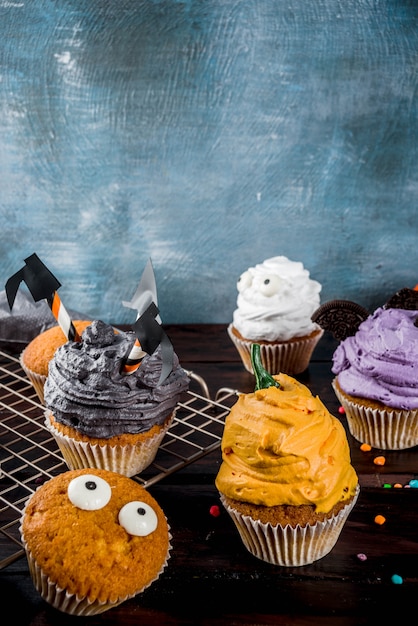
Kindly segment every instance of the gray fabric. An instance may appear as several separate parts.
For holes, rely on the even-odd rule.
[[[29,292],[19,289],[11,312],[10,310],[5,291],[0,291],[0,342],[4,344],[8,342],[15,344],[26,344],[41,332],[57,324],[57,323],[46,301],[35,302]],[[90,319],[90,316],[74,311],[68,310],[72,319]]]

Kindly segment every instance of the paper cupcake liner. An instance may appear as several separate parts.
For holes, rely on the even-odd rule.
[[[92,444],[74,439],[62,433],[54,427],[49,418],[52,413],[48,410],[45,414],[45,425],[54,437],[69,469],[76,469],[93,468],[106,469],[130,477],[138,474],[148,467],[155,458],[163,438],[173,422],[176,410],[174,410],[169,420],[157,434],[145,440],[138,440],[136,444],[115,445],[106,445]]]
[[[251,554],[264,561],[279,566],[299,566],[308,565],[320,559],[329,553],[335,545],[346,521],[357,500],[360,490],[358,486],[356,494],[346,507],[340,510],[338,514],[322,522],[318,521],[315,525],[297,526],[296,527],[276,525],[276,526],[253,519],[249,516],[243,515],[228,505],[221,494],[221,502],[235,524],[244,545]]]
[[[359,403],[352,401],[342,394],[333,380],[332,385],[335,393],[345,412],[350,433],[357,441],[368,444],[375,448],[391,450],[400,450],[410,448],[418,445],[418,410],[379,409],[363,406]]]
[[[127,595],[114,601],[110,601],[90,600],[86,597],[81,597],[60,587],[45,574],[34,558],[32,554],[26,545],[22,531],[21,525],[20,530],[22,542],[26,554],[31,578],[36,589],[44,600],[56,609],[64,613],[76,616],[90,616],[100,614],[117,606],[141,593],[158,579],[168,564],[172,547],[171,542],[172,537],[169,526],[169,544],[167,558],[156,576],[143,587],[133,594]],[[22,514],[21,522],[24,519]]]
[[[317,333],[311,336],[281,343],[260,343],[260,353],[263,366],[271,375],[283,373],[293,376],[306,370],[308,366],[314,350],[324,332],[324,329],[319,329]],[[227,329],[230,338],[234,344],[240,356],[244,366],[248,372],[253,373],[251,362],[251,347],[255,341],[243,340],[236,336],[232,330],[232,324],[230,324]]]
[[[42,404],[44,404],[44,388],[45,382],[47,377],[43,375],[38,374],[29,369],[24,363],[23,358],[24,350],[20,356],[20,365],[37,394],[39,399]]]

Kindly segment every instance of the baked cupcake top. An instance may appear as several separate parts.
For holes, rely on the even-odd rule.
[[[23,352],[24,363],[34,372],[47,377],[48,371],[48,365],[58,347],[62,345],[68,341],[62,329],[59,325],[55,325],[36,336],[26,347]],[[91,322],[91,320],[75,320],[73,323],[80,334]]]
[[[154,424],[162,424],[174,409],[182,393],[188,389],[189,379],[185,371],[180,367],[177,355],[173,354],[172,370],[163,383],[159,383],[163,363],[160,345],[152,355],[145,356],[137,370],[130,374],[123,373],[122,363],[134,344],[136,334],[129,332],[115,331],[113,327],[96,319],[83,332],[80,342],[67,342],[57,350],[49,365],[49,371],[44,390],[46,407],[51,411],[58,422],[74,428],[84,435],[101,438],[127,433],[135,434],[148,431]]]
[[[244,338],[252,340],[277,341],[286,341],[293,338],[308,335],[319,328],[311,319],[311,315],[320,303],[321,283],[311,279],[309,271],[305,269],[302,263],[289,260],[284,256],[276,256],[247,269],[240,277],[237,284],[238,293],[237,306],[233,314],[233,325]]]
[[[222,451],[222,463],[215,481],[218,490],[227,497],[243,502],[267,506],[312,504],[317,512],[329,512],[336,503],[349,499],[355,494],[358,483],[356,472],[351,464],[349,447],[344,428],[339,420],[330,414],[318,397],[314,397],[308,388],[288,375],[280,374],[273,377],[281,387],[270,386],[258,389],[253,393],[241,394],[226,419],[221,445]]]
[[[418,408],[418,311],[398,308],[389,308],[381,307],[363,321],[362,321],[354,335],[347,336],[334,351],[332,371],[337,377],[341,390],[350,395],[378,401],[389,407],[408,410]]]
[[[141,486],[131,479],[106,470],[86,469],[65,472],[47,481],[30,497],[22,516],[21,532],[26,547],[47,576],[60,587],[73,594],[104,602],[117,600],[139,592],[157,578],[169,557],[170,543],[169,527],[163,511],[153,497]]]

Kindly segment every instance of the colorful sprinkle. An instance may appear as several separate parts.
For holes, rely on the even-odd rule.
[[[392,484],[386,483],[382,486],[385,488],[390,488],[393,486],[391,485]]]
[[[364,452],[369,452],[371,450],[371,446],[369,444],[365,443],[364,443],[360,445],[360,450]]]
[[[401,488],[403,487],[401,483],[396,483],[392,486],[395,488]]]
[[[378,456],[376,457],[375,457],[373,462],[374,462],[375,465],[383,466],[385,464],[386,460],[384,456]]]
[[[365,561],[367,560],[367,556],[363,553],[359,553],[358,552],[357,557],[360,561]]]
[[[418,479],[413,479],[409,481],[409,486],[412,488],[418,488]]]
[[[344,415],[345,414],[345,410],[343,406],[340,406],[338,410],[339,414],[340,414]]]
[[[392,574],[391,580],[393,584],[397,584],[398,585],[403,583],[403,578],[400,576],[396,574],[394,574],[393,576]]]
[[[220,515],[220,509],[218,505],[212,505],[209,511],[211,516],[212,515],[214,517],[219,517]]]
[[[382,515],[378,514],[380,515],[375,516],[374,521],[375,523],[379,525],[383,525],[386,521],[386,518]]]

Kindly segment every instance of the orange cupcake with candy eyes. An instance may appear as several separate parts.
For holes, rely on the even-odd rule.
[[[45,601],[64,613],[80,616],[95,615],[108,610],[137,595],[159,578],[168,563],[171,547],[170,528],[163,511],[154,498],[138,483],[128,478],[106,470],[86,469],[65,472],[44,483],[28,500],[21,518],[21,539],[26,552],[33,583]]]

